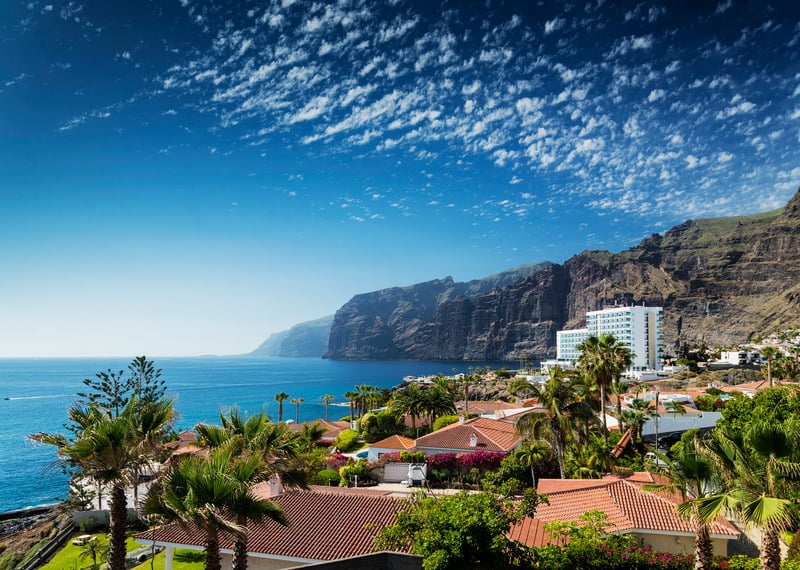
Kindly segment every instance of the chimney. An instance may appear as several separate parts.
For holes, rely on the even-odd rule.
[[[269,490],[269,498],[284,494],[284,490],[280,476],[275,475],[268,480]]]
[[[462,413],[459,417],[459,425],[464,425],[465,423],[465,418],[463,414]]]
[[[478,440],[477,435],[473,434],[470,437],[469,443],[470,447],[477,447]]]

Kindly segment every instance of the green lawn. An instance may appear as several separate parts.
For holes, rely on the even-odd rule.
[[[41,570],[89,570],[92,566],[92,562],[91,558],[80,558],[81,553],[84,551],[84,547],[72,545],[72,538],[66,546],[56,553],[52,559],[46,564],[41,567]],[[128,538],[126,544],[126,549],[129,551],[140,545],[134,542],[132,538]],[[106,534],[102,533],[92,534],[99,540],[106,541]]]
[[[172,566],[173,570],[200,570],[204,569],[205,552],[201,551],[177,549],[173,557],[173,562]],[[164,570],[165,566],[165,552],[161,552],[152,560],[153,566],[153,570]],[[144,563],[133,568],[133,570],[151,570],[151,561],[149,560]]]
[[[90,557],[81,559],[80,554],[84,551],[83,547],[73,545],[70,540],[66,546],[59,551],[46,565],[42,566],[40,570],[91,570],[92,564]],[[179,550],[175,552],[173,559],[173,570],[203,570],[205,553],[201,551]],[[165,553],[161,552],[153,560],[153,570],[165,570]],[[144,546],[135,542],[131,536],[126,540],[126,548],[128,552]],[[151,561],[149,560],[135,568],[135,570],[151,570]],[[102,533],[93,534],[100,540],[106,540],[106,535]]]

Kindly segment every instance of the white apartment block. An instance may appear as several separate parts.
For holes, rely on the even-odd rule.
[[[628,307],[615,307],[586,313],[586,328],[557,331],[557,360],[576,361],[581,354],[575,347],[589,336],[598,336],[602,334],[611,334],[623,345],[630,349],[633,356],[633,370],[660,370],[662,366],[662,358],[664,349],[662,327],[663,307],[630,306]]]

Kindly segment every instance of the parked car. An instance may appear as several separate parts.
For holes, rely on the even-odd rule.
[[[645,463],[651,463],[659,467],[666,467],[667,463],[660,458],[653,452],[647,452],[644,456]]]

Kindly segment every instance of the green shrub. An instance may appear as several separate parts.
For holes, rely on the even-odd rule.
[[[758,558],[752,558],[745,555],[735,555],[727,559],[728,564],[727,568],[730,570],[759,570],[760,562]]]
[[[91,534],[100,527],[99,521],[94,517],[88,517],[80,521],[79,526],[80,529],[83,534]]]
[[[357,444],[359,435],[356,431],[350,430],[343,430],[334,442],[334,444],[340,452],[347,452],[354,448]]]
[[[425,463],[427,460],[427,456],[424,452],[420,451],[414,452],[410,452],[404,450],[400,452],[400,461],[407,463]]]
[[[449,415],[447,416],[442,416],[435,420],[432,427],[433,431],[437,431],[442,428],[455,423],[459,421],[459,415]]]
[[[367,465],[366,460],[361,459],[357,462],[348,464],[340,468],[339,473],[339,485],[344,487],[348,485],[352,477],[357,477],[361,479],[365,478]]]
[[[8,553],[0,556],[0,570],[11,570],[17,566],[21,562],[22,558],[19,554],[12,553]]]
[[[329,469],[322,469],[317,475],[318,478],[323,485],[330,485],[338,483],[340,480],[340,475],[335,470]]]
[[[380,440],[395,434],[401,433],[404,427],[401,415],[392,409],[388,409],[377,412],[370,412],[364,415],[359,422],[359,428],[365,441],[372,443]]]

